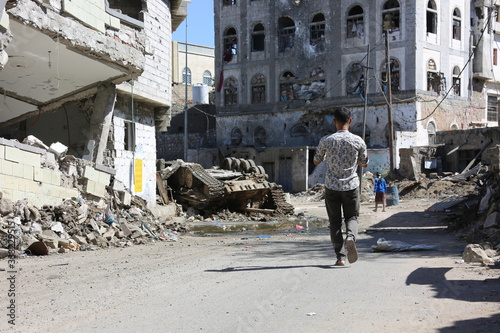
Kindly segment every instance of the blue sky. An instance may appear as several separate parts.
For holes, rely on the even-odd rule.
[[[213,47],[214,47],[214,9],[213,0],[193,0],[188,5],[187,30],[188,28],[187,39],[187,43]],[[186,42],[186,21],[183,21],[181,24],[173,34],[173,41]]]

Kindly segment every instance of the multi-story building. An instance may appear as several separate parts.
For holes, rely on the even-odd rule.
[[[433,144],[436,131],[474,128],[480,126],[498,126],[498,49],[496,45],[500,29],[495,1],[452,0],[448,1],[422,0],[362,0],[358,1],[290,0],[225,0],[215,2],[216,81],[217,141],[224,156],[252,158],[264,166],[271,179],[280,183],[289,191],[301,191],[307,188],[314,150],[321,137],[333,131],[332,110],[338,107],[350,108],[353,114],[352,132],[364,136],[370,151],[371,162],[368,170],[379,171],[399,168],[399,149]]]
[[[68,146],[68,154],[85,159],[112,171],[115,179],[121,181],[132,193],[142,197],[153,207],[156,201],[156,131],[165,129],[169,122],[168,116],[172,101],[172,33],[186,17],[188,0],[20,0],[16,1],[0,1],[2,31],[0,35],[0,87],[3,97],[0,107],[0,138],[21,140],[32,134],[47,144],[58,142]],[[15,186],[16,181],[0,182],[0,189],[6,198],[17,200],[31,194]],[[0,149],[0,162],[14,167],[21,161],[4,159],[8,151]],[[98,188],[88,186],[88,190],[98,197],[104,195],[105,184],[99,184]],[[44,196],[34,194],[31,198],[43,200]],[[16,177],[12,174],[4,174],[2,169],[0,175],[4,177]],[[39,164],[29,166],[39,168]],[[14,184],[11,188],[5,184]]]
[[[217,153],[206,148],[215,148],[215,106],[213,102],[214,69],[215,63],[213,47],[185,43],[172,41],[172,73],[173,89],[170,127],[167,131],[157,133],[157,155],[158,159],[173,160],[185,158],[184,147],[184,141],[187,140],[188,154],[188,160],[197,162],[207,167],[217,164]],[[188,120],[185,117],[186,106],[188,111]],[[186,134],[185,128],[186,119],[188,124]]]

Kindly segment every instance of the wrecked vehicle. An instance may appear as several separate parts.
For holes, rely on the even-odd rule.
[[[293,214],[293,206],[286,201],[281,185],[267,181],[268,177],[262,166],[256,166],[253,160],[225,158],[221,168],[204,169],[200,164],[185,162],[181,160],[173,161],[158,160],[158,173],[163,182],[164,187],[176,201],[186,207],[190,206],[205,212],[218,210],[226,208],[231,210],[243,212],[258,212],[272,214]]]

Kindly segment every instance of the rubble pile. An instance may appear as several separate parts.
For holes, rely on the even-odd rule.
[[[482,244],[486,249],[490,247],[500,251],[500,172],[497,170],[486,173],[477,179],[478,189],[478,193],[470,195],[453,209],[453,213],[448,215],[447,219],[449,222],[449,231],[458,232],[468,243]]]
[[[0,199],[0,248],[12,248],[12,243],[19,254],[23,252],[34,255],[43,255],[52,252],[63,252],[82,250],[91,250],[101,247],[115,246],[120,247],[146,243],[157,240],[174,241],[178,238],[177,233],[186,231],[184,223],[156,219],[146,206],[141,198],[134,197],[132,207],[113,209],[111,204],[103,200],[96,202],[78,198],[67,199],[60,206],[44,206],[40,209],[31,205],[25,200],[14,203],[4,198]]]

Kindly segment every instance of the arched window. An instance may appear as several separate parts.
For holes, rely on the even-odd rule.
[[[347,18],[347,38],[352,38],[356,37],[361,38],[364,36],[364,12],[362,6],[356,5],[349,10]]]
[[[290,136],[293,137],[304,137],[309,135],[310,133],[310,132],[306,124],[302,123],[296,123],[290,130]]]
[[[384,3],[382,13],[383,31],[387,31],[391,32],[400,30],[400,6],[398,0],[389,0]]]
[[[238,102],[238,83],[236,79],[232,77],[229,78],[225,80],[224,89],[224,105],[236,105]]]
[[[226,54],[231,56],[237,54],[237,43],[238,45],[237,34],[235,28],[230,28],[226,29],[223,40],[224,46],[224,55],[226,58]],[[227,61],[229,60],[224,59]]]
[[[428,145],[433,145],[435,144],[436,132],[436,127],[434,123],[435,122],[429,122],[427,126],[428,140]]]
[[[400,89],[400,65],[399,61],[391,57],[390,62],[390,69],[391,87],[391,91],[399,91]],[[385,61],[382,66],[381,74],[382,78],[382,83],[384,87],[386,86],[388,81],[387,72],[387,64]],[[386,90],[385,88],[384,91]]]
[[[252,34],[252,43],[251,47],[253,52],[260,51],[264,51],[265,49],[265,30],[264,26],[260,23],[259,23],[254,26]]]
[[[281,17],[278,21],[278,31],[279,39],[278,52],[283,52],[287,49],[291,49],[294,43],[295,29],[295,23],[291,18],[287,17]]]
[[[242,140],[242,132],[239,128],[235,127],[231,132],[231,144],[237,146],[241,144]]]
[[[266,102],[266,98],[265,91],[266,90],[265,79],[264,75],[260,74],[255,74],[257,75],[254,75],[251,81],[252,97],[252,104],[264,103]]]
[[[190,84],[192,83],[191,70],[189,68],[185,67],[183,70],[182,75],[182,80],[183,84]]]
[[[212,86],[213,82],[213,80],[211,72],[209,70],[205,70],[203,74],[203,84],[207,85],[208,86]]]
[[[285,102],[290,101],[295,99],[294,86],[295,83],[296,85],[296,79],[295,75],[291,72],[290,71],[286,71],[281,75],[280,80],[280,101]]]
[[[427,63],[427,90],[429,91],[433,91],[439,94],[441,92],[442,88],[442,75],[437,70],[436,64],[434,60],[433,59],[429,59]]]
[[[455,8],[453,12],[452,34],[454,40],[461,40],[461,14],[459,9],[457,8]]]
[[[353,63],[348,69],[346,77],[346,92],[349,96],[349,94],[364,94],[364,84],[363,65],[360,63]]]
[[[437,32],[437,8],[435,3],[433,0],[429,0],[428,2],[426,16],[426,32],[436,34]]]
[[[254,145],[257,147],[265,147],[266,145],[267,136],[266,131],[263,127],[260,126],[256,128],[254,134]]]
[[[319,13],[314,16],[310,25],[310,45],[315,45],[322,44],[324,43],[325,35],[325,18],[324,14]]]
[[[460,68],[457,66],[456,65],[453,69],[453,92],[456,96],[460,96],[461,94],[461,87],[460,72]]]

